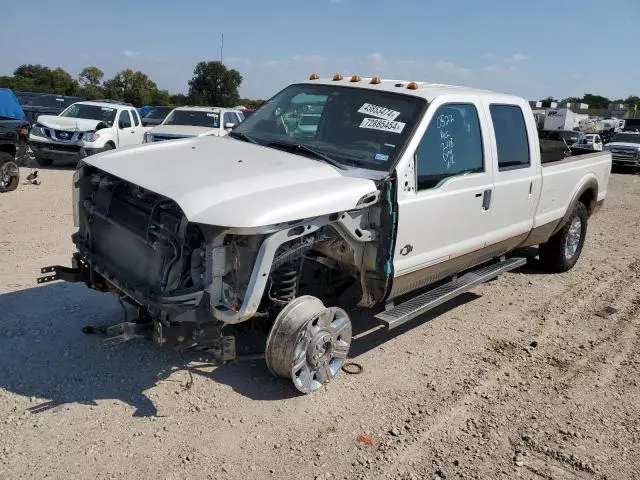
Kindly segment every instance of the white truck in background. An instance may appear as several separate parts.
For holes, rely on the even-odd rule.
[[[41,115],[31,129],[28,143],[39,165],[48,166],[57,161],[78,163],[87,156],[117,148],[142,144],[144,129],[137,111],[132,105],[113,102],[84,101],[75,103],[66,108],[59,116]]]
[[[233,128],[245,120],[242,110],[216,107],[188,107],[177,107],[168,114],[161,124],[146,131],[144,137],[145,143],[184,138],[204,136],[225,136]]]
[[[91,288],[116,294],[139,308],[135,329],[147,325],[158,343],[184,349],[204,349],[221,361],[235,358],[235,339],[248,329],[265,332],[265,361],[273,374],[290,379],[298,390],[307,394],[326,384],[338,374],[348,356],[353,333],[348,310],[355,305],[373,309],[376,319],[391,330],[479,284],[526,263],[517,248],[538,245],[540,262],[552,272],[570,271],[582,253],[589,219],[605,201],[611,166],[611,153],[601,152],[550,160],[541,154],[535,121],[527,101],[515,96],[446,85],[359,77],[320,79],[315,73],[309,80],[286,87],[224,138],[204,137],[92,156],[73,177],[76,246],[71,267],[43,267],[39,284],[59,279],[84,282]],[[319,106],[320,117],[313,134],[301,136],[283,121],[310,101]]]

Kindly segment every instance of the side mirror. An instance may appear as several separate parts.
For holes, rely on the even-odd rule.
[[[231,122],[229,122],[225,124],[225,129],[230,129],[234,128],[236,124]]]

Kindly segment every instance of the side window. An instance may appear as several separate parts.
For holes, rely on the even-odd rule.
[[[442,106],[437,110],[428,127],[416,151],[416,161],[417,183],[418,190],[435,188],[448,178],[465,174],[483,172],[484,168],[482,140],[477,110],[473,104],[448,104]]]
[[[235,112],[235,114],[238,119],[238,124],[242,122],[244,119],[244,114],[243,116],[242,112]]]
[[[129,111],[133,119],[135,126],[139,126],[140,124],[140,120],[138,114],[135,110],[131,110]]]
[[[239,123],[236,116],[231,112],[225,112],[223,118],[224,122],[223,123],[223,128],[227,128],[227,124],[230,123],[234,123],[232,124],[237,125]]]
[[[127,110],[122,110],[120,113],[118,123],[120,129],[131,128],[132,125],[130,116]]]
[[[530,166],[530,160],[528,136],[523,114],[521,108],[515,105],[502,105],[494,104],[490,106],[490,112],[495,133],[496,139],[498,158],[498,165],[500,171],[519,168],[525,168]]]

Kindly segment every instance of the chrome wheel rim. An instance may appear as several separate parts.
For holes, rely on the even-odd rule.
[[[572,220],[569,226],[567,234],[565,238],[564,253],[566,259],[571,259],[575,254],[579,246],[581,238],[582,223],[580,218],[576,216]]]
[[[309,296],[303,296],[297,298],[285,306],[276,318],[267,341],[265,356],[267,366],[274,375],[290,379],[298,390],[303,393],[310,393],[329,383],[340,371],[348,355],[352,336],[351,322],[346,312],[338,307],[326,307],[319,299]]]
[[[290,376],[297,389],[304,393],[309,393],[330,382],[339,372],[347,357],[351,341],[351,322],[345,311],[339,308],[329,307],[320,312],[315,318],[311,319],[299,333],[294,352],[294,357],[291,365]]]
[[[13,162],[5,162],[0,168],[0,188],[5,188],[9,186],[11,182],[14,175],[14,170],[18,168]]]

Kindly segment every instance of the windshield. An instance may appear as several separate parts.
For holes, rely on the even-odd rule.
[[[237,134],[246,135],[257,142],[269,146],[271,142],[305,146],[325,155],[342,164],[377,170],[388,170],[404,147],[426,103],[424,99],[412,96],[369,89],[328,85],[296,84],[288,87],[279,93],[233,130]]]
[[[152,119],[163,119],[172,111],[174,107],[152,107],[148,112],[143,118]]]
[[[619,142],[632,143],[636,143],[640,144],[640,134],[630,134],[618,133],[613,136],[610,142]]]
[[[79,104],[73,104],[59,115],[63,117],[88,119],[101,121],[106,123],[110,126],[112,126],[116,115],[117,109],[109,107],[103,107],[95,105]]]
[[[175,110],[169,114],[163,123],[165,125],[173,125],[196,126],[214,128],[219,128],[220,124],[220,117],[219,113],[208,111],[184,110]]]

